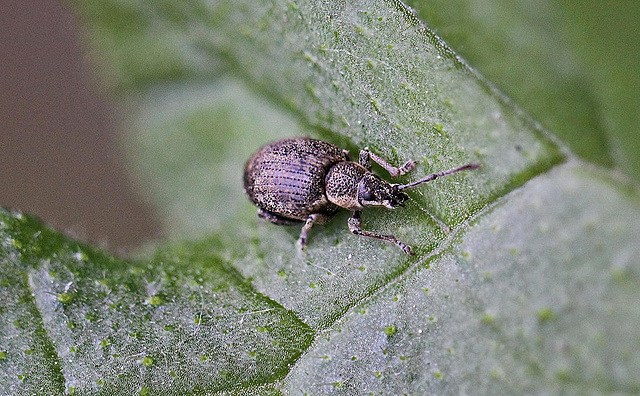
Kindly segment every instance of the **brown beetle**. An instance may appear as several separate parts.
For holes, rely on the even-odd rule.
[[[343,150],[329,143],[309,138],[288,138],[266,145],[250,158],[246,165],[244,175],[244,188],[248,197],[258,208],[258,215],[275,224],[288,225],[304,223],[298,242],[302,249],[306,246],[308,232],[312,225],[326,223],[341,207],[354,212],[348,221],[349,230],[355,234],[385,240],[395,244],[408,254],[412,254],[411,247],[398,240],[392,235],[385,235],[361,229],[361,212],[365,207],[382,206],[392,209],[403,206],[408,197],[403,190],[442,176],[465,170],[478,168],[478,164],[471,164],[444,172],[435,173],[417,181],[403,185],[389,183],[371,171],[371,158],[394,177],[404,174],[414,169],[416,161],[409,161],[401,167],[395,167],[368,150],[360,150],[359,162],[352,161],[347,150]]]

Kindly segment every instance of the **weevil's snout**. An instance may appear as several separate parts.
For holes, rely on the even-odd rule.
[[[392,209],[404,206],[404,204],[409,198],[406,194],[399,189],[397,185],[388,183],[375,174],[366,174],[361,180],[358,186],[358,200],[361,206],[365,207],[378,206],[383,206]]]
[[[392,200],[391,198],[390,203],[394,208],[397,207],[403,207],[405,206],[405,202],[409,199],[409,196],[405,193],[400,190],[397,185],[392,185],[393,189],[392,196]]]

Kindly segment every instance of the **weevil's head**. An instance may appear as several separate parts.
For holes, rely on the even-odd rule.
[[[365,173],[358,184],[358,201],[362,207],[383,206],[390,209],[399,207],[403,207],[405,203],[409,198],[406,194],[399,189],[397,184],[393,184],[389,183],[373,173]]]

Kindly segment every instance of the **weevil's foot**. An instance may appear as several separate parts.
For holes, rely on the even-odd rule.
[[[307,245],[307,241],[306,238],[299,238],[297,242],[298,248],[302,251],[306,250]]]
[[[391,177],[394,178],[404,175],[410,172],[416,168],[417,162],[415,161],[407,161],[403,166],[396,168],[392,167],[391,169],[386,169],[388,170]]]
[[[409,161],[408,161],[400,168],[399,169],[399,175],[403,175],[414,170],[416,167],[418,162],[411,160]]]
[[[411,246],[399,242],[398,245],[405,253],[411,256],[414,256],[415,254],[412,250]]]

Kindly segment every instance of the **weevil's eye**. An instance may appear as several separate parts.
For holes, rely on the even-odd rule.
[[[369,191],[365,191],[361,193],[360,200],[363,201],[367,201],[372,202],[370,201],[375,201],[376,199],[375,195],[373,194]]]

